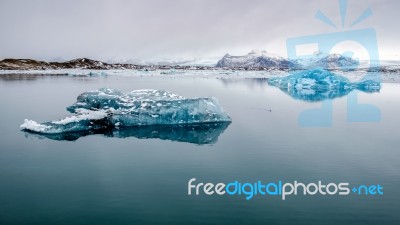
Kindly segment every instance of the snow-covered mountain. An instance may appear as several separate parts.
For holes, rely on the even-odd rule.
[[[328,54],[319,52],[315,52],[313,56],[307,59],[303,60],[298,60],[298,63],[301,64],[303,68],[313,68],[334,69],[353,69],[357,68],[360,64],[359,60],[355,59],[350,56],[338,54]]]
[[[221,59],[220,59],[215,67],[226,68],[270,68],[285,69],[298,68],[299,66],[297,62],[294,62],[279,56],[267,53],[266,51],[256,51],[254,50],[246,55],[242,56],[234,56],[227,54]]]
[[[29,59],[5,59],[0,61],[0,70],[48,70],[71,69],[84,69],[99,70],[122,69],[150,69],[148,70],[157,69],[172,69],[170,68],[179,69],[191,68],[198,69],[203,69],[203,66],[195,66],[175,65],[171,66],[167,65],[139,65],[127,63],[108,63],[90,59],[86,58],[80,58],[72,60],[63,62],[52,62],[40,61]]]
[[[316,68],[333,69],[354,69],[361,65],[359,61],[349,56],[337,54],[328,54],[317,52],[312,56],[305,59],[298,59],[294,60],[288,59],[262,51],[255,51],[255,50],[243,56],[234,56],[227,54],[217,63],[216,67],[225,68],[247,68],[251,69],[264,68],[289,69],[302,69]]]
[[[50,62],[40,61],[29,59],[5,59],[0,61],[0,69],[5,70],[37,70],[58,69],[77,69],[75,68],[84,69],[109,69],[114,65],[112,65],[98,61],[85,58],[76,59],[64,62]]]
[[[168,63],[148,64],[147,63],[141,64],[133,63],[128,61],[124,62],[115,62],[109,61],[105,62],[84,58],[80,58],[68,61],[60,62],[55,61],[51,62],[41,61],[30,59],[6,59],[0,60],[0,70],[48,70],[71,69],[102,70],[129,69],[138,70],[174,69],[183,70],[181,69],[200,70],[220,70],[236,68],[240,70],[255,70],[276,69],[280,70],[295,69],[308,69],[321,68],[329,70],[370,70],[386,72],[391,71],[399,71],[398,62],[390,64],[385,64],[378,67],[370,67],[371,62],[365,61],[360,61],[350,56],[337,54],[326,54],[318,52],[311,56],[299,59],[287,59],[276,55],[270,54],[265,51],[253,51],[243,56],[234,56],[227,54],[214,66],[216,60],[213,62],[210,58],[206,61],[197,60],[191,61],[189,60],[176,62],[168,61]]]

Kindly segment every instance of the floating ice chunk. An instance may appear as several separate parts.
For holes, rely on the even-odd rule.
[[[350,82],[350,80],[342,76],[337,75],[329,71],[321,69],[312,69],[295,73],[285,77],[276,77],[268,79],[268,84],[279,88],[293,97],[297,99],[308,101],[318,101],[340,97],[346,95],[355,89],[366,92],[376,92],[380,90],[381,86],[380,82],[369,80],[365,80],[358,82]]]
[[[232,121],[215,98],[185,98],[169,92],[156,90],[139,90],[125,93],[113,89],[105,88],[94,91],[86,92],[78,96],[76,103],[66,108],[75,115],[60,120],[48,122],[40,124],[33,121],[27,120],[21,125],[21,129],[41,133],[54,134],[68,132],[111,129],[115,127],[127,127],[136,126],[159,125],[194,124],[209,123],[228,122]]]
[[[281,77],[271,78],[268,81],[269,84],[280,88],[287,89],[306,89],[321,90],[330,89],[345,88],[346,85],[350,83],[347,78],[333,74],[332,72],[320,69],[313,69],[315,70],[310,70],[298,72],[285,77]]]

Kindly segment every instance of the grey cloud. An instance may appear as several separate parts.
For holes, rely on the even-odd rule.
[[[61,57],[67,59],[79,57],[88,57],[98,59],[149,59],[161,57],[181,58],[199,56],[203,57],[220,56],[227,52],[234,54],[243,54],[253,49],[263,49],[283,55],[285,54],[285,39],[292,37],[337,31],[314,18],[316,11],[320,9],[338,25],[340,21],[337,1],[303,0],[264,1],[258,0],[243,1],[235,0],[179,0],[161,1],[152,0],[134,1],[116,0],[81,1],[77,0],[63,1],[52,0],[24,1],[0,0],[0,25],[1,29],[0,58],[12,57],[17,58],[34,58],[48,60]],[[397,22],[397,11],[400,7],[400,1],[380,0],[349,0],[348,21],[354,20],[365,8],[370,7],[375,14],[355,28],[373,27],[377,30],[381,55],[396,55],[400,49],[397,43],[400,26]]]

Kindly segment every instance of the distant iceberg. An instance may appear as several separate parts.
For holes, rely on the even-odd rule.
[[[127,93],[125,93],[112,89],[104,88],[94,91],[85,92],[78,96],[77,102],[66,108],[69,112],[74,113],[74,115],[63,119],[49,122],[39,123],[26,119],[20,127],[24,130],[44,134],[58,134],[70,132],[78,132],[114,129],[137,126],[164,125],[180,125],[231,122],[231,119],[218,102],[216,98],[185,98],[166,91],[154,90],[138,90]]]
[[[311,102],[340,97],[346,95],[354,90],[358,90],[371,93],[380,91],[381,85],[379,81],[371,79],[363,80],[359,82],[350,82],[350,80],[344,77],[323,69],[313,69],[298,72],[285,77],[276,77],[268,79],[268,84],[279,88],[294,98]]]

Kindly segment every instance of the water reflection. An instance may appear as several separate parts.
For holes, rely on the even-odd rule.
[[[374,77],[370,77],[359,82],[352,82],[347,78],[322,69],[313,69],[295,73],[284,77],[276,77],[268,79],[268,85],[275,86],[295,99],[311,102],[314,102],[337,98],[347,95],[354,90],[358,90],[367,93],[380,92],[381,86],[379,79],[373,80]]]
[[[317,90],[307,89],[285,88],[280,88],[280,90],[281,90],[292,97],[292,98],[304,101],[311,102],[317,102],[329,99],[333,99],[342,97],[347,95],[353,91],[355,89],[321,89]],[[355,88],[363,92],[370,93],[379,92],[380,88],[378,89],[368,89],[364,90],[360,88]]]
[[[229,125],[229,122],[225,122],[221,123],[194,124],[188,125],[162,125],[144,126],[130,127],[115,129],[110,129],[79,132],[74,132],[55,134],[41,134],[28,131],[24,131],[26,139],[33,137],[41,139],[46,138],[59,141],[74,141],[82,137],[90,135],[101,134],[107,137],[122,138],[134,137],[140,139],[157,139],[191,143],[200,145],[207,144],[213,144],[217,142],[219,137]]]
[[[254,89],[258,88],[263,89],[267,87],[268,85],[268,78],[237,78],[239,79],[231,78],[224,78],[219,80],[224,84],[224,86],[240,85],[244,85],[250,89]]]
[[[46,74],[29,74],[19,73],[21,74],[16,73],[14,74],[0,74],[0,80],[3,81],[32,81],[45,78],[50,78],[48,77],[55,78],[64,77],[68,75],[66,74],[54,74],[50,75]]]

